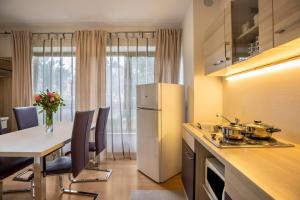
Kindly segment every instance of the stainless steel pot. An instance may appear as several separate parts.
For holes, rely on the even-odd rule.
[[[220,127],[222,131],[224,138],[234,140],[240,140],[244,138],[244,137],[243,133],[242,133],[244,129],[240,125],[233,123],[231,123],[227,125],[221,125]]]
[[[244,129],[243,133],[250,137],[260,139],[269,139],[272,135],[272,133],[276,132],[280,132],[281,130],[282,129],[275,128],[272,126],[262,123],[262,121],[254,121],[254,123],[250,123],[244,124],[243,123]]]

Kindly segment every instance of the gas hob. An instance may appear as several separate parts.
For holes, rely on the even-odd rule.
[[[248,137],[245,137],[241,140],[230,140],[223,137],[222,133],[206,133],[205,132],[204,137],[214,145],[219,148],[267,148],[286,147],[293,147],[294,145],[282,142],[274,138],[270,138],[266,140],[253,139]]]

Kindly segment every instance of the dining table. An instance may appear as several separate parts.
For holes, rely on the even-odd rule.
[[[46,200],[46,180],[43,174],[43,159],[45,156],[62,148],[63,146],[71,141],[72,134],[73,122],[58,122],[54,124],[53,132],[47,133],[44,126],[39,126],[22,130],[17,131],[2,135],[0,135],[0,157],[34,157],[33,169],[34,177],[33,179],[34,183],[34,195],[36,200]],[[2,200],[2,193],[0,198]],[[1,187],[0,191],[2,191]]]

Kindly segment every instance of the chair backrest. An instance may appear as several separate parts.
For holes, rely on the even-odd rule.
[[[110,107],[106,107],[104,108],[99,108],[99,110],[97,118],[95,133],[95,138],[96,154],[98,154],[103,151],[106,147],[106,142],[105,133],[107,121],[110,109]]]
[[[13,108],[13,110],[16,120],[18,130],[21,130],[33,127],[38,126],[38,117],[36,107],[15,107],[17,108]]]
[[[0,119],[0,135],[3,134],[2,126],[1,121]]]
[[[73,127],[71,143],[71,151],[72,165],[72,169],[73,177],[76,177],[85,167],[88,164],[89,160],[89,135],[93,117],[94,111],[83,111],[81,112],[77,111],[75,115],[74,123]]]

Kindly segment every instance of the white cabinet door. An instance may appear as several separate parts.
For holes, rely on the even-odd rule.
[[[161,146],[160,141],[159,115],[161,111],[148,110],[138,109],[137,112],[137,166],[140,171],[148,176],[154,180],[154,181],[159,182],[159,172],[160,150]]]

